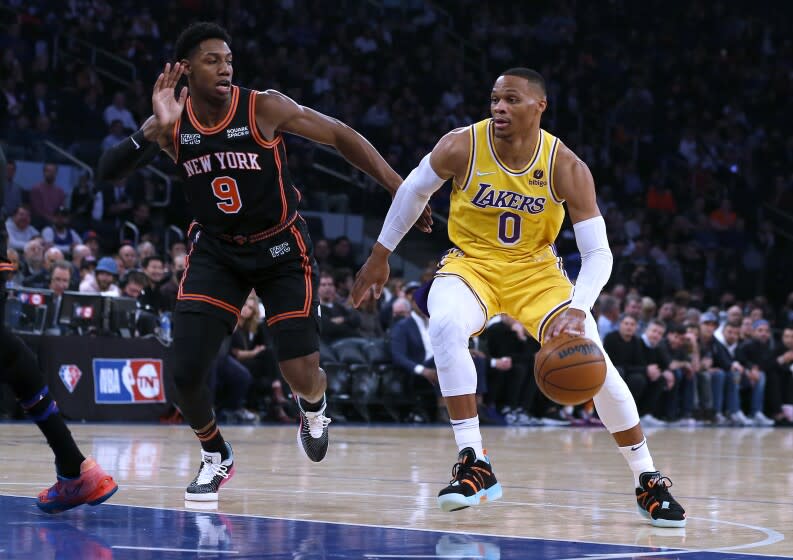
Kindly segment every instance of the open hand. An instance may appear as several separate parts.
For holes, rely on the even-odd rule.
[[[177,120],[181,117],[187,97],[187,87],[182,88],[177,99],[175,95],[175,89],[184,71],[184,67],[181,63],[171,64],[167,63],[158,78],[154,86],[152,97],[153,112],[163,130],[167,131],[172,129]]]
[[[350,298],[353,306],[357,308],[361,304],[371,287],[374,289],[374,298],[379,299],[382,293],[383,286],[387,282],[390,272],[390,267],[388,261],[389,252],[384,248],[378,249],[378,244],[357,274],[350,294]]]

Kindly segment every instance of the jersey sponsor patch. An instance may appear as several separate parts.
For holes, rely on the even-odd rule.
[[[196,133],[182,133],[180,136],[180,141],[181,145],[199,145],[201,142],[201,135]]]
[[[248,136],[250,133],[247,125],[245,126],[230,128],[226,129],[227,137],[229,139],[237,137]]]
[[[161,403],[166,401],[164,384],[162,360],[156,359],[103,359],[93,359],[93,371],[95,395],[95,403],[100,404],[116,404]]]
[[[82,376],[82,373],[79,367],[73,364],[69,364],[67,365],[61,365],[59,369],[59,377],[68,391],[72,394]]]

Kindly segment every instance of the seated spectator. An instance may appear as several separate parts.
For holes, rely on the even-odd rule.
[[[6,186],[3,206],[0,210],[0,215],[12,216],[18,207],[28,202],[28,193],[24,190],[20,184],[15,181],[16,169],[16,162],[9,158],[6,165]],[[0,173],[2,173],[3,169],[0,169]]]
[[[360,320],[360,326],[359,328],[361,335],[367,338],[382,338],[384,334],[384,330],[381,326],[379,312],[377,308],[377,301],[374,297],[374,292],[372,287],[366,294],[363,300],[357,310]]]
[[[134,270],[129,272],[124,280],[121,294],[122,296],[132,298],[138,300],[143,292],[148,282],[146,275],[140,271]]]
[[[69,227],[70,218],[68,209],[62,206],[54,212],[52,220],[52,225],[44,228],[42,232],[42,237],[47,245],[56,247],[65,255],[70,255],[73,246],[81,243],[81,238],[77,232]]]
[[[334,279],[330,273],[324,271],[320,273],[319,294],[321,312],[321,339],[328,344],[342,338],[360,336],[360,319],[357,313],[339,301],[337,297]]]
[[[24,251],[26,244],[32,239],[39,235],[39,231],[31,225],[31,211],[29,207],[23,204],[17,207],[13,215],[7,218],[5,224],[7,235],[7,246],[18,251]]]
[[[63,294],[69,287],[71,279],[72,269],[71,264],[63,260],[59,260],[53,264],[50,281],[48,287],[53,293],[53,299],[51,307],[48,310],[44,327],[47,334],[65,334],[58,323]]]
[[[349,238],[346,236],[338,236],[334,242],[331,255],[329,259],[330,265],[334,268],[347,268],[353,270],[358,270],[359,267],[353,253],[352,245]]]
[[[165,276],[163,259],[157,255],[145,258],[142,264],[143,271],[147,279],[147,284],[140,298],[141,304],[144,308],[158,314],[165,309],[161,292],[161,286]]]
[[[118,256],[121,262],[120,272],[119,276],[122,277],[130,271],[138,268],[139,260],[139,256],[134,246],[130,243],[123,243],[118,250]]]
[[[408,374],[411,379],[421,378],[425,384],[413,384],[413,388],[417,391],[419,398],[417,404],[420,408],[414,411],[421,419],[425,414],[432,413],[429,409],[432,405],[423,397],[429,392],[425,389],[431,386],[436,397],[436,410],[435,414],[439,421],[448,420],[448,415],[445,415],[445,404],[441,395],[429,333],[429,320],[411,298],[411,312],[409,316],[395,323],[390,332],[390,347],[394,366]],[[415,290],[411,290],[407,292],[409,299]]]
[[[604,339],[609,333],[618,329],[620,312],[619,301],[614,296],[602,296],[600,303],[600,315],[597,320],[598,330],[601,339]]]
[[[645,359],[648,367],[655,365],[660,370],[663,381],[663,393],[674,391],[676,382],[674,373],[668,367],[669,363],[667,354],[662,351],[660,344],[665,338],[666,326],[663,322],[657,319],[652,319],[641,336],[644,345]],[[672,399],[669,395],[663,395],[658,404],[651,408],[649,412],[643,415],[641,419],[643,425],[647,427],[665,426],[666,422],[659,419],[664,413],[661,404]]]
[[[249,408],[256,410],[264,410],[269,400],[269,414],[275,421],[290,422],[294,419],[287,412],[289,402],[285,395],[272,340],[265,323],[261,320],[259,312],[259,298],[252,293],[247,299],[241,311],[236,328],[232,335],[230,351],[231,355],[251,373],[252,383],[247,400]]]
[[[406,317],[410,316],[411,308],[410,300],[404,297],[398,297],[394,299],[391,309],[392,311],[391,325]]]
[[[157,252],[155,245],[149,241],[144,241],[139,243],[136,249],[138,259],[142,262],[148,257],[155,256]]]
[[[711,378],[712,399],[714,414],[713,420],[716,425],[725,425],[728,421],[724,414],[725,410],[724,405],[725,389],[726,385],[726,394],[734,393],[737,389],[733,374],[729,374],[731,367],[731,358],[725,346],[715,338],[714,334],[718,324],[718,318],[714,313],[706,312],[700,316],[700,365],[702,374]]]
[[[128,135],[139,129],[132,114],[126,106],[126,97],[123,92],[119,91],[114,94],[111,105],[108,105],[104,111],[103,116],[104,120],[107,125],[111,125],[114,121],[118,120],[122,125],[123,129]]]
[[[43,167],[43,181],[32,187],[30,194],[31,210],[33,223],[39,227],[43,227],[51,223],[56,210],[64,205],[66,196],[64,189],[55,183],[58,169],[57,165],[50,163],[46,163]]]
[[[684,325],[673,323],[667,330],[665,338],[660,342],[659,347],[667,368],[674,373],[675,379],[674,389],[666,393],[665,399],[666,418],[671,421],[676,421],[685,426],[695,426],[696,422],[693,416],[695,404],[695,378],[698,367],[698,355],[694,354],[694,349],[690,344],[690,338]]]
[[[22,263],[23,281],[23,285],[31,287],[34,284],[44,288],[48,283],[48,276],[44,261],[44,245],[41,237],[36,237],[25,243]]]
[[[172,258],[172,262],[170,267],[171,273],[167,281],[161,286],[160,293],[162,300],[162,309],[165,311],[174,311],[181,280],[186,266],[186,254],[178,254]]]
[[[524,426],[541,425],[540,420],[531,417],[537,392],[537,386],[533,373],[533,354],[528,336],[523,325],[508,315],[502,314],[499,320],[491,322],[485,331],[488,351],[490,355],[487,378],[488,394],[487,398],[504,417],[508,425]]]
[[[774,357],[775,351],[768,321],[760,319],[754,322],[751,339],[745,340],[740,344],[736,353],[739,361],[744,368],[744,374],[741,381],[741,389],[752,388],[752,396],[750,418],[756,426],[774,426],[774,420],[770,419],[763,413],[764,408],[773,418],[781,417],[780,383],[778,377],[778,371]]]
[[[119,143],[127,138],[128,136],[124,131],[123,125],[121,119],[114,119],[110,125],[108,135],[104,137],[100,145],[101,152],[103,152]]]
[[[777,371],[780,381],[780,393],[782,400],[782,415],[786,423],[779,419],[778,423],[784,425],[793,425],[793,323],[784,328],[782,336],[782,343],[776,351],[776,359]]]
[[[117,277],[118,268],[116,263],[112,257],[103,257],[98,263],[93,276],[88,276],[81,282],[79,292],[102,293],[103,295],[120,296],[121,293],[118,287],[114,282]]]
[[[259,419],[257,415],[248,410],[245,406],[252,380],[251,374],[230,352],[231,337],[226,337],[221,346],[218,355],[211,366],[208,384],[214,401],[214,405],[223,419],[232,423],[245,424],[256,424]]]
[[[98,234],[94,230],[90,230],[85,232],[83,236],[83,243],[88,246],[94,258],[98,260],[100,256],[100,247]]]

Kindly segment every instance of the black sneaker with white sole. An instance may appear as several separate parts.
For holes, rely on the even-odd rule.
[[[234,462],[232,449],[230,444],[226,442],[228,453],[228,459],[222,460],[221,452],[208,452],[201,449],[202,461],[197,474],[186,490],[184,500],[189,501],[210,502],[217,501],[220,487],[229,481],[234,474]]]
[[[322,406],[317,412],[304,411],[300,403],[299,397],[295,396],[300,412],[299,425],[297,435],[297,439],[307,457],[314,462],[321,462],[327,453],[329,443],[328,426],[331,422],[331,419],[325,415],[327,404],[325,396],[323,394]]]
[[[686,513],[680,504],[674,499],[669,491],[672,483],[668,477],[662,477],[659,471],[641,473],[640,478],[640,487],[636,489],[637,506],[641,515],[649,520],[654,527],[686,527]]]

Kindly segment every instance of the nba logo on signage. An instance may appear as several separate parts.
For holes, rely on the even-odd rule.
[[[82,376],[82,371],[75,365],[72,364],[68,365],[61,365],[59,369],[59,376],[69,393],[73,393],[75,388]]]
[[[93,366],[95,397],[95,402],[99,404],[120,404],[165,402],[165,392],[163,378],[162,360],[152,359],[93,359]]]

